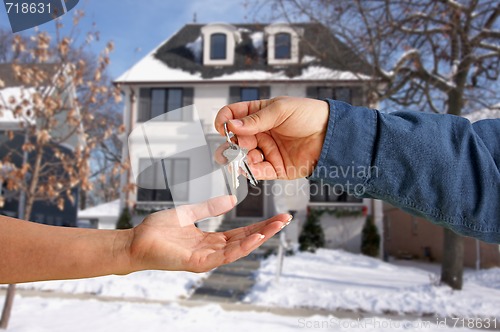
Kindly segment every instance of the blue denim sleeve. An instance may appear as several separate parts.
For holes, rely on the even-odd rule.
[[[467,119],[450,115],[441,115],[416,112],[397,112],[386,114],[364,107],[355,107],[339,101],[327,100],[330,106],[330,113],[328,127],[320,158],[311,178],[324,181],[343,188],[355,196],[382,199],[414,215],[425,218],[441,226],[449,228],[460,234],[477,238],[487,242],[500,243],[500,120],[484,120],[471,124]]]

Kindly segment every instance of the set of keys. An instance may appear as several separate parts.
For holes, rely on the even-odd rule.
[[[233,142],[231,139],[233,137],[237,141],[237,136],[233,133],[231,138],[230,132],[229,132],[227,127],[227,123],[224,123],[224,129],[227,141],[229,145],[227,149],[224,150],[222,154],[228,161],[230,168],[232,187],[236,190],[239,186],[239,182],[238,178],[241,169],[243,174],[250,182],[255,187],[258,183],[251,171],[249,165],[248,167],[247,158],[248,150],[241,148],[238,144]]]

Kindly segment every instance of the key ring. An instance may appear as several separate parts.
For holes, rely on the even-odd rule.
[[[233,136],[231,137],[228,130],[227,126],[227,122],[225,122],[224,125],[224,130],[226,137],[227,142],[232,145],[237,144],[238,144],[238,140],[236,134],[232,132],[231,132]],[[231,138],[234,138],[236,141],[236,143],[233,143],[231,140]]]

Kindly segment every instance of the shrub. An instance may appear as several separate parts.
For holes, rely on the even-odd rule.
[[[118,220],[116,225],[116,229],[128,229],[133,228],[133,225],[131,221],[132,219],[129,209],[126,207],[125,207],[122,212]]]
[[[319,220],[321,213],[320,211],[316,211],[311,209],[308,214],[307,220],[303,227],[303,228],[299,237],[299,244],[300,242],[299,250],[304,251],[315,252],[319,247],[324,247],[325,243],[325,236]]]
[[[362,232],[361,252],[365,255],[373,257],[378,257],[379,253],[380,243],[380,236],[377,227],[374,222],[372,216],[367,216]]]

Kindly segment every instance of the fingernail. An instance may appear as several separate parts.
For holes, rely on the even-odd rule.
[[[230,123],[235,127],[242,127],[243,125],[243,121],[239,120],[240,119],[236,119],[234,120],[230,120]]]
[[[290,224],[290,223],[293,218],[294,217],[290,215],[286,222],[279,228],[282,229],[286,227],[286,226]]]

